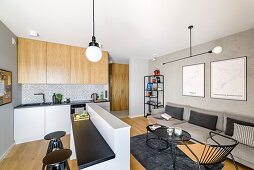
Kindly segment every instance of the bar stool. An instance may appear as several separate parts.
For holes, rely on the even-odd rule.
[[[47,151],[46,155],[47,154],[48,154],[53,151],[57,149],[63,149],[63,145],[61,140],[60,138],[66,135],[66,132],[64,131],[55,131],[57,132],[53,132],[48,134],[43,138],[46,140],[50,140]]]
[[[69,149],[57,149],[59,150],[51,151],[53,152],[47,154],[43,159],[43,165],[42,170],[44,170],[46,166],[46,169],[47,170],[66,170],[64,169],[70,170],[70,168],[67,160],[69,159],[72,153],[73,152]]]

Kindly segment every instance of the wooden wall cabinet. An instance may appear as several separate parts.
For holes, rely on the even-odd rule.
[[[46,54],[47,56],[46,49],[46,42],[22,38],[18,38],[18,83],[24,83],[35,84],[33,83],[41,84],[45,84],[46,82]]]
[[[70,84],[71,82],[71,69],[70,71],[71,65],[71,47],[67,45],[51,43],[47,43],[47,84]]]
[[[60,44],[46,42],[22,38],[18,38],[18,83],[27,84],[108,84],[108,52],[104,51],[102,53],[102,59],[95,63],[88,60],[85,54],[86,48],[77,47]]]
[[[76,47],[72,46],[71,49],[71,84],[90,84],[91,80],[91,63],[87,58],[85,54],[86,50],[86,48]]]
[[[108,84],[108,75],[109,71],[108,66],[108,53],[107,51],[103,51],[102,54],[102,59],[100,61],[96,62],[91,62],[91,84]]]

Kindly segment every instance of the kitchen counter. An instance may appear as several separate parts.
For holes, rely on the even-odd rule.
[[[53,104],[52,102],[40,103],[23,104],[22,104],[15,107],[14,108],[14,109],[25,108],[39,107],[52,106],[67,105],[83,104],[90,103],[96,103],[111,102],[108,100],[96,102],[91,101],[93,100],[80,100],[76,101],[72,101],[69,103],[63,102],[60,104]]]
[[[72,116],[72,128],[70,136],[70,149],[72,150],[72,154],[70,160],[77,159],[78,166],[80,170],[130,170],[130,126],[107,111],[100,106],[94,103],[89,103],[85,106],[90,116],[90,120],[73,121]]]
[[[77,157],[77,161],[79,169],[82,169],[109,160],[115,158],[115,154],[112,150],[99,132],[94,125],[91,120],[74,121],[72,117],[72,126],[75,145],[75,148]]]

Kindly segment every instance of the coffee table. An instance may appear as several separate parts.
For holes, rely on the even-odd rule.
[[[168,140],[164,139],[164,138],[157,135],[157,138],[153,137],[151,137],[149,138],[148,132],[155,133],[155,132],[157,129],[154,130],[150,128],[154,125],[162,126],[159,128],[161,129],[165,129],[166,132],[167,128],[167,127],[162,125],[154,124],[150,125],[149,125],[145,128],[147,129],[146,142],[147,146],[153,149],[156,149],[160,151],[163,150],[168,149],[169,145],[169,144]],[[159,140],[161,142],[165,143],[166,147],[160,147],[162,148],[156,147],[158,148],[151,146],[153,145],[148,144],[150,143],[148,142],[152,140]]]
[[[161,127],[154,130],[150,129],[152,128],[150,127],[154,125],[148,125],[147,128],[147,140],[146,142],[148,146],[154,149],[154,148],[150,146],[149,146],[147,141],[151,139],[158,139],[156,138],[149,138],[148,140],[148,131],[152,132],[153,133],[157,136],[159,140],[167,142],[166,143],[167,148],[155,148],[155,149],[164,150],[166,149],[171,145],[172,156],[173,160],[173,167],[175,170],[175,166],[176,150],[176,145],[174,143],[177,141],[189,141],[191,139],[191,135],[186,131],[182,130],[182,134],[181,136],[177,136],[174,134],[171,136],[170,137],[167,131],[167,129],[168,127],[160,125]]]

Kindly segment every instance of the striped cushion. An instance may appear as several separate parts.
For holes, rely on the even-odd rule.
[[[239,124],[234,123],[234,131],[233,138],[237,140],[241,143],[249,146],[254,147],[254,127],[241,125]]]

